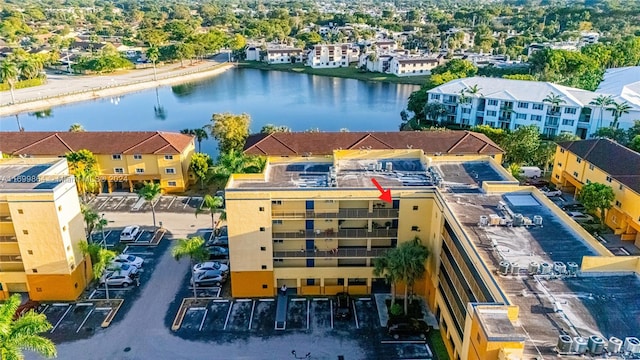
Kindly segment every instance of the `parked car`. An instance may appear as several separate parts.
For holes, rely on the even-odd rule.
[[[211,270],[217,270],[223,272],[228,272],[229,270],[229,266],[225,264],[223,264],[219,262],[205,262],[201,263],[195,264],[193,268],[194,272],[199,272]]]
[[[117,272],[121,274],[126,275],[131,277],[137,274],[138,274],[139,269],[135,266],[128,264],[120,263],[116,262],[112,262],[107,266],[106,270],[110,272]]]
[[[541,169],[537,167],[533,166],[523,166],[520,168],[519,175],[522,177],[532,178],[535,179],[541,177],[542,173]]]
[[[524,185],[531,186],[533,186],[537,188],[546,188],[550,185],[549,181],[541,179],[532,179],[524,182]]]
[[[139,235],[140,233],[140,227],[138,226],[128,226],[124,228],[120,235],[120,241],[122,242],[135,241]]]
[[[141,258],[136,256],[124,254],[120,254],[114,258],[113,262],[116,263],[132,265],[139,269],[143,267],[144,259]]]
[[[216,246],[228,247],[229,244],[227,236],[217,236],[207,242],[206,246]]]
[[[590,215],[575,211],[572,211],[567,213],[573,220],[579,223],[592,223],[594,222],[594,218]]]
[[[13,317],[13,320],[16,320],[23,315],[32,310],[38,312],[39,306],[40,308],[40,303],[36,301],[30,300],[28,300],[28,301],[20,305],[16,310]]]
[[[209,253],[209,258],[212,259],[224,259],[228,258],[229,254],[229,252],[228,248],[226,248],[219,246],[213,245],[215,246],[210,246],[206,247]]]
[[[100,285],[104,285],[105,283],[109,286],[117,286],[128,287],[134,283],[134,279],[127,275],[121,274],[118,272],[107,272],[100,278]]]
[[[423,339],[427,339],[426,338],[430,329],[430,327],[422,320],[410,318],[411,319],[402,320],[388,324],[388,334],[392,336],[394,339],[398,339],[402,336],[419,336]]]
[[[341,292],[336,295],[336,304],[335,317],[338,319],[350,319],[352,316],[351,299],[349,294],[345,292]]]
[[[562,191],[561,190],[546,188],[541,188],[540,191],[542,191],[545,196],[550,197],[560,196],[562,195]]]
[[[585,206],[579,203],[575,203],[573,204],[563,205],[562,208],[562,210],[566,211],[579,212],[585,212],[586,210]]]
[[[220,271],[216,270],[208,270],[206,271],[198,272],[193,274],[191,281],[191,285],[194,285],[198,287],[217,286],[221,286],[226,280],[226,275]]]

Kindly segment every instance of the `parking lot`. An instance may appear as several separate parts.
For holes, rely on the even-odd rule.
[[[142,212],[151,211],[150,204],[136,194],[131,193],[113,194],[102,194],[95,197],[88,204],[97,212]],[[195,196],[194,197],[184,196],[164,195],[157,198],[154,203],[156,212],[180,212],[188,213],[193,212],[202,204],[203,198]]]

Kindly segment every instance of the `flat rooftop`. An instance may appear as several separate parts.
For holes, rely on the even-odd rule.
[[[383,188],[412,187],[423,187],[436,186],[442,183],[448,187],[478,190],[484,180],[506,180],[486,162],[481,161],[468,163],[458,162],[437,164],[427,168],[419,159],[350,159],[346,160],[338,160],[334,167],[334,162],[326,162],[296,161],[270,164],[265,171],[265,180],[235,180],[231,188],[374,188],[371,179],[375,178]]]
[[[597,252],[577,233],[568,226],[549,208],[541,203],[530,193],[510,193],[498,195],[475,193],[458,193],[452,191],[444,194],[445,199],[489,270],[494,273],[494,277],[511,304],[519,306],[519,326],[528,335],[525,344],[525,354],[533,356],[544,355],[557,355],[554,349],[557,344],[559,335],[566,333],[572,336],[583,336],[600,335],[607,338],[614,336],[622,339],[640,334],[640,302],[635,301],[640,284],[640,278],[634,273],[623,273],[614,275],[599,273],[579,274],[575,276],[528,276],[528,267],[532,262],[553,266],[556,261],[567,267],[570,262],[580,265],[583,256],[598,256]],[[504,215],[505,204],[513,215],[521,214],[530,220],[537,216],[541,217],[543,226],[479,226],[480,216]],[[502,261],[519,265],[520,271],[515,275],[499,275],[498,270]]]
[[[29,158],[27,159],[16,158],[12,159],[3,159],[0,163],[0,192],[12,192],[30,190],[51,190],[58,186],[62,180],[66,180],[70,176],[61,176],[51,177],[42,175],[48,170],[57,163],[58,159],[54,160],[50,159],[35,159]]]

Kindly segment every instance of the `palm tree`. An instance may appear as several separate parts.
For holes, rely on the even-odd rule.
[[[467,89],[466,90],[467,93],[471,95],[475,95],[479,94],[481,89],[478,85],[479,84],[475,84],[473,85]]]
[[[403,243],[391,253],[390,269],[397,274],[397,279],[405,284],[404,291],[404,314],[408,315],[408,288],[413,286],[418,279],[423,276],[425,269],[425,262],[429,254],[428,248],[423,246],[418,236],[411,241]]]
[[[201,152],[201,144],[202,140],[208,139],[209,137],[207,132],[202,128],[196,128],[194,129],[184,129],[180,130],[180,133],[195,136],[196,140],[198,144],[198,152]]]
[[[15,62],[11,60],[4,60],[0,65],[0,79],[4,83],[8,83],[10,88],[11,102],[12,104],[15,103],[14,90],[15,84],[18,80],[20,73],[18,68]]]
[[[99,214],[95,212],[92,208],[85,204],[81,204],[81,211],[83,218],[85,222],[87,234],[87,238],[90,239],[93,231],[100,219]]]
[[[93,271],[93,275],[95,280],[100,280],[103,275],[107,270],[107,268],[113,261],[116,256],[115,252],[99,246],[94,246],[98,244],[92,244],[88,246],[92,246],[98,250],[91,250],[92,248],[87,248],[89,249],[85,254],[89,254],[91,257],[91,253],[94,252],[94,256],[92,257]],[[108,301],[109,297],[108,275],[105,281],[105,290],[106,298]],[[84,253],[83,246],[81,244],[81,249]]]
[[[632,107],[627,101],[621,102],[623,103],[612,102],[610,107],[607,108],[607,110],[611,111],[612,115],[613,115],[614,119],[611,125],[612,128],[618,128],[618,123],[620,116],[624,114],[628,114]]]
[[[558,112],[560,104],[566,103],[566,101],[559,95],[555,94],[551,91],[542,101],[548,103],[552,106],[551,107],[550,111],[554,112]]]
[[[55,345],[51,340],[38,335],[49,330],[53,327],[48,321],[44,314],[39,314],[34,311],[29,311],[16,319],[14,319],[14,315],[19,307],[21,300],[20,295],[14,294],[6,301],[0,305],[0,359],[24,359],[22,350],[29,350],[47,358],[53,358],[57,356],[57,351]]]
[[[31,58],[25,58],[18,64],[18,68],[23,77],[27,79],[32,79],[37,77],[40,72],[40,67],[38,62]]]
[[[194,275],[193,268],[195,263],[203,261],[208,258],[208,252],[204,246],[205,240],[201,237],[196,235],[196,237],[184,239],[178,239],[176,244],[172,249],[172,255],[177,261],[186,256],[190,258],[190,269],[193,279]],[[194,282],[193,286],[194,298],[197,298],[196,286]]]
[[[85,128],[80,124],[79,123],[75,123],[71,125],[69,129],[69,132],[85,132]]]
[[[138,191],[138,195],[148,201],[151,206],[153,219],[154,233],[155,235],[156,225],[155,205],[154,201],[157,196],[161,194],[161,187],[159,183],[151,182],[145,182],[143,187]]]
[[[223,179],[227,179],[231,174],[240,173],[261,173],[266,164],[266,160],[264,157],[254,156],[246,156],[241,152],[233,149],[220,155],[218,162],[212,169],[212,174],[214,178]]]
[[[157,79],[156,68],[156,63],[159,57],[159,50],[156,46],[152,46],[147,50],[146,55],[146,57],[151,61],[153,65],[154,75],[154,81],[158,80]]]
[[[396,283],[398,280],[398,275],[395,271],[391,266],[392,259],[391,258],[392,254],[395,249],[393,249],[382,256],[374,259],[374,264],[373,275],[377,277],[384,277],[387,284],[390,284],[391,288],[392,297],[391,302],[391,306],[395,305],[396,295]]]
[[[596,106],[599,108],[599,117],[598,122],[597,129],[601,128],[603,113],[605,107],[608,107],[614,103],[614,101],[611,95],[600,95],[595,98],[588,104]]]
[[[211,216],[212,225],[212,229],[215,230],[217,226],[214,220],[215,213],[221,213],[226,212],[222,209],[223,203],[223,199],[218,196],[212,196],[208,194],[204,196],[202,205],[196,209],[195,214],[196,216],[201,213],[205,211],[209,212]]]

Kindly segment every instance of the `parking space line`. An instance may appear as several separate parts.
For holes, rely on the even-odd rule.
[[[78,328],[77,327],[76,333],[78,333],[86,322],[88,318],[93,312],[96,309],[94,308],[93,307],[85,317],[84,319]]]
[[[359,301],[371,301],[371,298],[358,298]]]
[[[231,300],[229,308],[225,322],[223,329],[224,330],[226,330],[230,316],[232,310],[233,302]]]
[[[352,302],[352,306],[354,311],[354,317],[356,325],[356,328],[359,329],[359,325],[357,312],[356,309],[355,302]]]
[[[126,197],[122,197],[122,198],[118,204],[116,205],[115,209],[118,209],[121,205],[126,199]]]
[[[248,302],[252,300],[250,299],[238,299],[234,301],[238,302]]]
[[[63,315],[58,321],[55,325],[50,332],[51,333],[53,333],[57,328],[66,315],[67,315],[73,306],[74,305],[68,305],[68,307],[64,314]]]
[[[250,319],[248,327],[248,330],[251,330],[253,317],[254,315],[255,305],[256,303],[254,299],[252,306],[251,312]]]
[[[49,307],[49,305],[47,304],[40,313],[45,313],[46,311]]]
[[[176,200],[177,196],[174,196],[166,208],[166,209],[170,209],[174,201]]]
[[[88,298],[90,299],[94,298],[93,297],[97,291],[97,289],[94,289],[93,291]]]
[[[135,252],[127,252],[127,254],[139,256],[141,255],[144,256],[150,256],[154,254],[153,252],[137,252],[133,251]],[[124,254],[124,251],[123,252]]]
[[[123,253],[126,253],[129,248],[129,245],[128,245],[124,248]]]
[[[307,330],[309,329],[310,319],[310,303],[311,302],[307,301]]]
[[[332,330],[334,328],[334,324],[333,309],[333,302],[334,301],[330,300],[330,314],[331,322],[331,326]]]
[[[191,197],[188,197],[183,207],[183,209],[186,209],[187,205],[188,207],[189,202],[191,199]]]
[[[383,340],[379,342],[382,344],[426,344],[426,341],[416,340]]]
[[[276,300],[273,299],[259,299],[260,302],[272,302]]]
[[[221,289],[221,287],[218,287],[218,291],[217,292],[216,297],[220,297]]]
[[[225,299],[215,299],[217,300],[213,300],[213,302],[219,302],[217,303],[222,302],[229,302],[229,300]]]
[[[203,326],[206,318],[208,314],[208,306],[207,308],[206,306],[204,315],[203,317],[198,331],[202,331]]]
[[[295,302],[298,301],[305,301],[308,299],[304,298],[294,298],[289,301]]]
[[[326,301],[330,299],[327,298],[313,298],[313,301]]]

